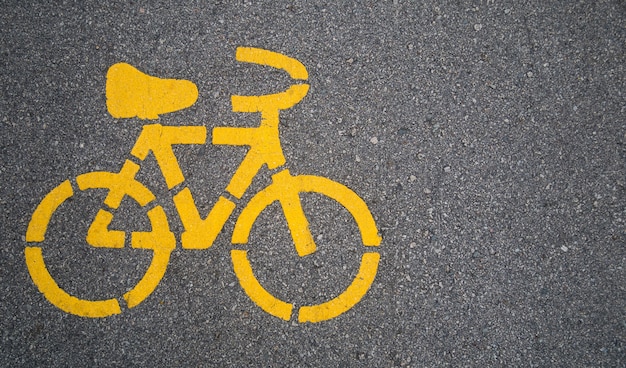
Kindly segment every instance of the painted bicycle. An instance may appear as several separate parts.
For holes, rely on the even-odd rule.
[[[86,317],[105,317],[121,313],[121,297],[128,308],[136,307],[153,292],[166,272],[171,253],[178,243],[184,249],[207,249],[211,246],[236,207],[235,202],[242,198],[263,165],[275,172],[269,185],[251,198],[236,219],[231,239],[232,244],[247,244],[251,230],[261,212],[272,203],[278,202],[286,220],[296,252],[301,258],[314,253],[317,249],[299,194],[309,192],[321,194],[337,202],[347,209],[358,226],[361,244],[366,247],[357,274],[347,288],[333,298],[318,304],[297,307],[297,321],[302,322],[318,322],[334,318],[355,306],[368,291],[376,275],[380,256],[375,250],[381,241],[374,218],[365,202],[348,187],[324,177],[308,175],[292,175],[283,167],[286,163],[279,138],[279,111],[288,109],[300,102],[308,92],[308,72],[302,63],[293,58],[263,49],[239,47],[236,52],[236,61],[268,66],[286,71],[297,82],[283,92],[257,96],[232,95],[231,99],[233,112],[260,113],[260,125],[253,127],[215,127],[212,131],[212,145],[249,146],[248,151],[224,191],[204,218],[199,212],[173,149],[174,145],[206,145],[207,129],[203,126],[163,126],[159,124],[145,125],[119,172],[91,172],[77,176],[74,181],[66,180],[48,193],[34,211],[26,233],[26,241],[30,243],[25,250],[26,263],[32,279],[39,290],[53,305],[68,313]],[[132,248],[152,250],[153,256],[145,273],[136,285],[122,295],[108,299],[90,300],[71,295],[59,286],[47,269],[40,243],[45,239],[52,216],[61,205],[69,206],[76,191],[87,191],[93,189],[106,189],[107,193],[102,206],[91,222],[85,239],[90,246],[98,248],[123,248],[128,245]],[[106,90],[108,111],[115,118],[157,119],[159,115],[192,106],[198,98],[197,87],[190,81],[152,77],[125,63],[118,63],[108,69]],[[234,271],[241,286],[250,299],[266,312],[281,319],[290,320],[294,315],[294,303],[277,298],[263,286],[255,275],[246,250],[234,249],[230,253]],[[151,153],[156,159],[184,229],[180,235],[171,231],[166,213],[150,189],[136,178],[143,161]],[[146,211],[151,231],[132,231],[129,237],[124,231],[110,229],[115,212],[126,197],[134,201]]]

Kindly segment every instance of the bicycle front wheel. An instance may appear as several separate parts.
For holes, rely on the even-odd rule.
[[[336,202],[346,209],[357,226],[360,237],[357,241],[365,248],[361,256],[359,268],[349,285],[342,291],[330,299],[321,302],[299,306],[297,310],[297,322],[318,322],[334,318],[351,309],[366,295],[376,276],[380,255],[375,251],[381,240],[373,217],[365,202],[359,196],[346,186],[323,177],[305,175],[291,176],[286,170],[273,176],[272,184],[252,198],[237,220],[231,241],[235,244],[248,244],[250,232],[260,213],[275,201],[280,202],[293,242],[301,257],[315,252],[316,246],[300,201],[300,193],[316,193]],[[246,294],[260,307],[269,314],[285,320],[291,320],[295,304],[290,300],[283,300],[263,286],[254,272],[249,257],[248,251],[238,249],[230,251],[235,273]]]

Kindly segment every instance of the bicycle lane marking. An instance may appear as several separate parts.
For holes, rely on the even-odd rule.
[[[378,246],[381,241],[375,222],[365,202],[355,193],[344,185],[323,177],[309,176],[291,176],[287,170],[283,169],[272,177],[273,183],[253,197],[238,218],[232,237],[233,244],[247,244],[250,230],[258,215],[273,201],[280,200],[298,255],[305,256],[316,250],[306,217],[301,207],[299,192],[317,192],[335,200],[348,210],[358,224],[364,246]],[[281,93],[258,96],[232,96],[233,112],[261,112],[261,126],[254,128],[215,127],[213,133],[213,144],[250,146],[248,153],[225,190],[237,198],[241,197],[262,165],[267,164],[269,169],[280,168],[285,162],[278,136],[279,112],[298,103],[308,92],[309,84],[298,84]],[[114,118],[158,119],[159,115],[189,107],[196,101],[198,94],[195,84],[189,81],[152,77],[125,63],[113,64],[107,75],[107,108]],[[205,144],[206,128],[193,126],[166,127],[154,124],[145,126],[131,152],[134,157],[142,161],[152,151],[170,190],[185,181],[172,148],[173,144]],[[153,229],[149,232],[132,232],[131,248],[152,249],[153,258],[145,274],[135,287],[123,295],[129,309],[137,306],[154,291],[165,273],[176,239],[169,229],[168,221],[161,207],[157,206],[147,212]],[[200,216],[190,191],[186,186],[172,197],[184,227],[181,239],[183,249],[205,249],[211,246],[235,207],[235,203],[223,197],[219,198],[215,206],[204,219]],[[91,301],[77,298],[68,294],[58,286],[46,268],[40,247],[27,247],[26,254],[28,268],[34,282],[50,302],[66,312],[87,317],[103,317],[121,312],[118,301],[113,299]],[[298,322],[318,322],[334,318],[352,308],[368,291],[376,275],[380,255],[376,252],[365,252],[358,273],[346,290],[330,301],[298,308]],[[125,194],[134,199],[143,207],[154,199],[152,193],[134,178],[140,166],[127,160],[119,173],[97,172],[77,176],[78,189],[107,188],[109,192],[104,203],[113,209],[117,208]],[[290,320],[293,305],[275,297],[265,289],[257,279],[247,258],[247,251],[233,250],[231,254],[234,270],[244,290],[255,304],[268,313],[282,319]],[[67,180],[47,195],[34,212],[25,237],[28,242],[43,242],[50,217],[62,203],[73,195],[71,184]],[[236,54],[237,60],[285,70],[292,78],[302,80],[309,78],[306,68],[297,60],[278,53],[260,49],[239,47]],[[105,210],[100,210],[91,224],[86,241],[94,247],[120,248],[124,246],[125,232],[108,229],[114,215]],[[267,198],[271,191],[271,202],[257,199]]]

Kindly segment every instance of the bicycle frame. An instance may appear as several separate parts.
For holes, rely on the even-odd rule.
[[[278,131],[280,110],[288,109],[298,103],[308,93],[309,84],[296,84],[284,92],[261,96],[232,96],[233,112],[261,113],[261,121],[259,127],[217,127],[213,129],[212,144],[221,145],[250,146],[249,150],[237,169],[225,190],[233,197],[240,199],[251,184],[253,179],[265,164],[271,171],[282,166],[286,161],[283,154]],[[152,152],[161,170],[169,191],[184,182],[184,176],[173,151],[172,146],[176,144],[206,144],[206,128],[199,126],[187,126],[171,127],[154,124],[145,126],[131,151],[133,157],[142,161]],[[206,217],[202,219],[189,188],[185,187],[172,197],[184,227],[181,239],[182,247],[186,249],[205,249],[211,246],[235,208],[235,202],[221,195]],[[301,205],[299,197],[295,195],[281,201],[286,216],[292,221],[295,247],[301,257],[315,252],[315,243],[308,229],[308,224]],[[258,49],[240,48],[235,57],[239,61],[271,66],[285,70],[295,79],[307,79],[308,75],[304,66],[298,61],[280,54],[265,51],[261,53]],[[120,171],[120,180],[128,183],[134,180],[137,171],[132,161],[127,161]],[[112,189],[105,200],[105,203],[118,199],[122,193]],[[272,176],[274,181],[284,181],[289,174],[286,169],[284,174]],[[98,218],[93,222],[97,226],[108,226],[109,222],[102,218]],[[105,237],[110,237],[110,232],[102,231],[93,231]],[[98,243],[108,243],[110,239],[94,240]]]

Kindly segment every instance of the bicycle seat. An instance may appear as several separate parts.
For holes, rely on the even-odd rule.
[[[141,119],[158,119],[159,115],[183,109],[192,106],[198,98],[198,89],[194,83],[186,80],[166,79],[151,76],[140,71],[128,63],[116,63],[110,67],[107,73],[106,84],[107,110],[115,118],[130,118],[137,117]]]
[[[256,96],[249,96],[233,95],[231,99],[234,112],[257,112],[283,110],[287,109],[295,105],[305,97],[309,88],[309,84],[294,84],[285,91],[279,93]],[[294,80],[304,80],[308,79],[308,73],[305,67],[300,61],[282,54],[258,48],[246,47],[238,47],[236,51],[236,61],[268,66],[286,71]]]

